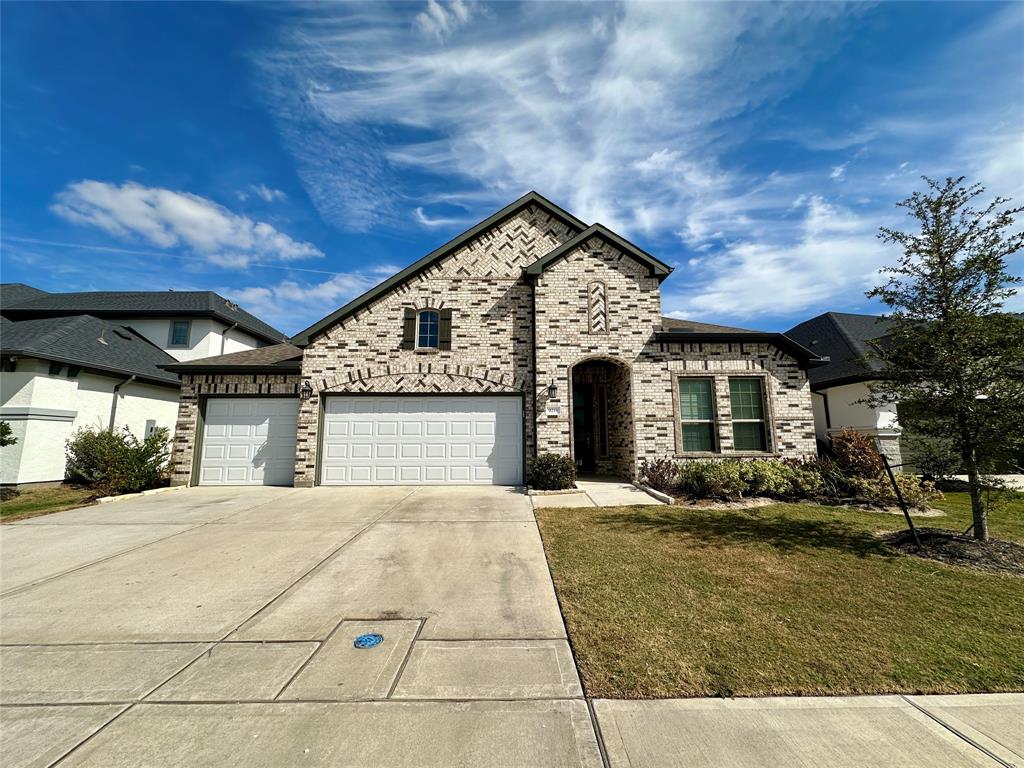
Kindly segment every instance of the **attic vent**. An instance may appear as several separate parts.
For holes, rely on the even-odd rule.
[[[234,311],[240,311],[240,307],[233,302],[226,300],[225,305],[230,309]]]
[[[114,329],[114,333],[120,337],[126,340],[132,340],[132,336],[127,332],[120,329]]]

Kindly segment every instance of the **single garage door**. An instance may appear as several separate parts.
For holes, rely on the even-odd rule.
[[[321,483],[326,484],[440,484],[444,483],[517,485],[522,483],[522,402],[519,396],[335,396],[326,398],[321,451]]]
[[[211,398],[206,403],[199,483],[209,485],[289,485],[293,484],[298,408],[298,398]]]

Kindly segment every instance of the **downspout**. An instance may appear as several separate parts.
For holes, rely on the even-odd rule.
[[[110,416],[108,430],[114,431],[118,399],[121,388],[125,385],[130,383],[136,379],[136,375],[133,374],[127,379],[116,385],[113,389]]]
[[[225,354],[227,336],[230,331],[235,329],[238,325],[237,322],[229,326],[226,326],[222,334],[221,347],[220,353],[221,355]]]

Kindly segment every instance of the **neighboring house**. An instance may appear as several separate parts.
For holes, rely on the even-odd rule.
[[[599,224],[589,225],[535,193],[530,193],[293,337],[289,344],[165,366],[183,377],[172,464],[175,484],[330,484],[523,483],[527,457],[548,451],[573,456],[581,472],[634,477],[643,458],[802,457],[816,454],[807,368],[820,362],[815,354],[783,335],[666,319],[661,316],[660,284],[672,271],[667,265]]]
[[[10,424],[17,443],[0,449],[0,484],[10,484],[60,481],[64,476],[65,459],[64,442],[72,432],[81,427],[127,427],[141,439],[159,426],[173,429],[178,407],[180,383],[177,375],[160,366],[203,356],[279,343],[284,335],[216,294],[208,292],[139,292],[49,293],[21,284],[2,284],[0,290],[0,418]]]
[[[887,320],[871,315],[828,312],[806,321],[789,330],[786,334],[819,356],[828,358],[828,363],[807,371],[812,390],[816,435],[822,441],[844,428],[852,428],[864,434],[877,438],[892,463],[901,464],[900,430],[896,404],[872,406],[864,401],[870,395],[868,384],[877,378],[883,367],[882,362],[872,356],[874,345],[883,345],[891,327]]]

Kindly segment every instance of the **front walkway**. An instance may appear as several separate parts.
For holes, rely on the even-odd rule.
[[[581,478],[576,481],[577,492],[531,496],[534,508],[551,507],[609,507],[639,505],[662,505],[663,503],[628,482],[607,478]]]
[[[652,701],[585,701],[576,672],[530,503],[532,498],[510,488],[422,487],[281,489],[199,488],[66,512],[0,526],[0,752],[4,766],[467,766],[758,766],[959,766],[1024,764],[1024,696]],[[357,636],[382,634],[379,646],[356,649]],[[632,487],[583,490],[613,499]]]

